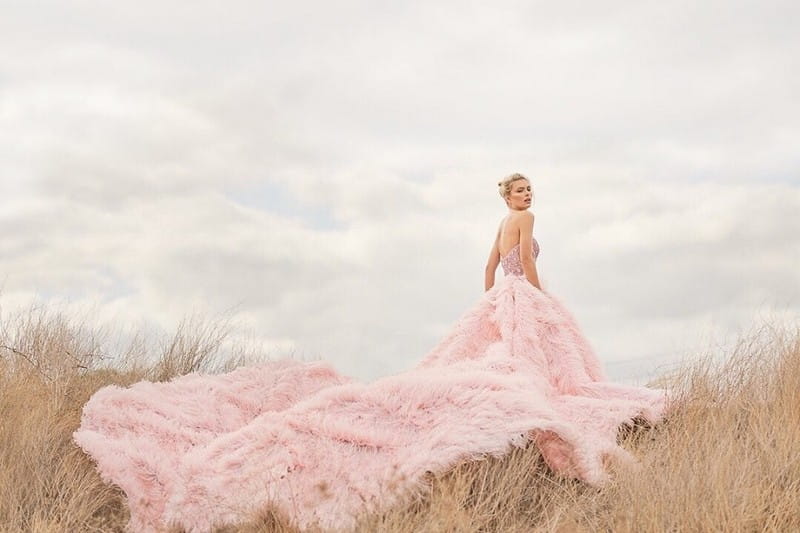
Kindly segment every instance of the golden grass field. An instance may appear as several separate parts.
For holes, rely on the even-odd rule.
[[[355,530],[397,532],[654,531],[800,531],[800,331],[797,325],[777,326],[766,323],[741,336],[731,353],[691,354],[690,363],[653,383],[675,389],[675,407],[666,421],[653,428],[622,428],[619,440],[640,459],[639,468],[613,466],[614,480],[601,490],[549,474],[534,447],[514,452],[504,458],[467,463],[432,479],[430,490],[385,513],[365,516]],[[244,349],[221,354],[227,326],[186,319],[172,336],[153,348],[138,336],[118,353],[108,354],[107,332],[39,306],[0,320],[0,532],[122,531],[128,517],[123,493],[101,481],[90,459],[70,440],[79,423],[81,407],[96,389],[108,384],[126,385],[143,379],[164,380],[193,371],[220,372],[252,359]],[[294,531],[283,518],[266,509],[247,523],[218,530],[228,532]]]

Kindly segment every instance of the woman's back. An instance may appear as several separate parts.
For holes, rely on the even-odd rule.
[[[521,244],[523,237],[521,229],[522,223],[522,217],[529,216],[527,211],[519,214],[514,213],[510,214],[502,221],[497,243],[498,251],[500,255],[500,262],[505,275],[525,275],[521,255]],[[531,234],[531,255],[535,261],[539,254],[540,248],[536,239]]]
[[[526,217],[534,217],[527,210],[520,213],[511,213],[504,218],[501,222],[498,236],[497,247],[501,261],[504,263],[503,259],[510,257],[514,252],[519,257],[519,249],[522,242],[524,221]],[[530,237],[532,246],[531,253],[535,261],[539,254],[539,246],[530,229],[531,233]]]
[[[522,257],[520,254],[522,248],[518,239],[520,239],[519,231],[517,231],[516,242],[507,253],[500,253],[500,263],[503,268],[503,274],[507,275],[524,276],[525,270],[522,265]],[[539,256],[539,244],[535,237],[531,234],[531,256],[535,262]]]
[[[508,255],[520,242],[520,224],[522,216],[528,216],[526,211],[518,214],[512,213],[506,216],[501,222],[500,233],[498,243],[498,247],[501,257]]]

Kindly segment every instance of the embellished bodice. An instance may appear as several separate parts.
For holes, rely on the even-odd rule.
[[[501,256],[501,263],[505,275],[524,275],[520,254],[520,245],[516,244],[505,256]],[[532,252],[534,260],[538,257],[540,249],[539,245],[536,239],[532,236]]]

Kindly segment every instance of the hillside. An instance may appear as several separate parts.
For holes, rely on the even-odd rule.
[[[800,328],[766,324],[741,337],[731,354],[691,354],[693,363],[659,379],[658,386],[671,386],[677,393],[676,407],[665,422],[653,428],[638,426],[622,429],[620,441],[640,459],[636,469],[610,464],[615,480],[603,489],[594,489],[576,481],[556,477],[549,473],[533,446],[502,458],[466,463],[431,480],[431,490],[384,514],[363,517],[358,532],[511,531],[800,531],[800,347]],[[252,359],[245,350],[221,353],[226,327],[185,320],[173,335],[155,348],[138,338],[117,353],[108,353],[108,332],[90,329],[81,322],[35,306],[27,312],[1,319],[0,337],[0,531],[121,531],[128,518],[122,493],[101,481],[89,459],[72,442],[71,435],[79,423],[81,406],[97,388],[109,384],[125,385],[142,379],[163,380],[195,370],[218,372]],[[236,531],[293,531],[284,520],[267,509]]]

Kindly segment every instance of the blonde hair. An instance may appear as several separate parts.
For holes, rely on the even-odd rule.
[[[530,182],[528,178],[522,174],[518,173],[514,173],[508,176],[507,176],[498,182],[498,191],[501,197],[505,200],[508,194],[510,194],[513,182],[524,179]]]

